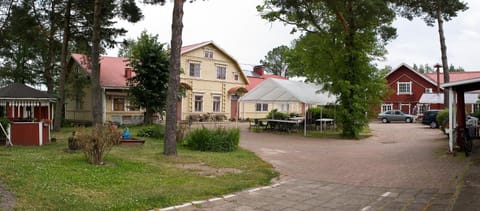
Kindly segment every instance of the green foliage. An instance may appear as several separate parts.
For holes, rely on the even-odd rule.
[[[235,151],[238,147],[240,136],[240,132],[238,128],[227,129],[221,128],[214,129],[214,130],[206,128],[194,129],[190,134],[188,134],[184,141],[184,145],[193,150],[207,151],[216,152],[228,152]]]
[[[330,106],[317,106],[319,107],[315,107],[309,108],[307,112],[312,114],[312,119],[318,119],[322,117],[323,118],[329,118],[334,119],[335,117],[335,108]]]
[[[152,125],[154,126],[150,126],[142,128],[138,131],[137,136],[144,137],[149,137],[159,139],[157,138],[162,138],[164,135],[164,127],[161,125]]]
[[[5,117],[0,117],[0,122],[4,129],[7,130],[8,126],[9,128],[10,122],[6,117]],[[0,137],[6,137],[4,133],[2,132],[4,131],[0,131]]]
[[[155,112],[162,111],[166,105],[167,92],[169,73],[169,56],[167,52],[164,48],[164,44],[162,44],[157,41],[158,37],[149,35],[143,31],[137,41],[130,45],[130,51],[128,52],[130,65],[135,73],[135,76],[128,79],[129,93],[130,93],[132,102],[137,105],[146,108],[147,113],[145,120],[145,124],[151,124],[151,115]]]
[[[267,115],[266,118],[269,119],[280,119],[284,120],[289,118],[289,115],[285,113],[280,112],[279,113],[277,109],[275,109],[271,110]]]
[[[468,8],[466,3],[462,1],[458,0],[440,0],[436,1],[426,0],[396,0],[394,1],[398,6],[397,10],[400,15],[410,20],[411,20],[415,17],[421,17],[425,22],[429,26],[433,26],[437,19],[437,11],[440,11],[440,15],[443,21],[450,21],[452,18],[457,16],[459,12],[467,10]]]
[[[337,111],[338,123],[343,129],[342,133],[344,137],[353,138],[358,138],[361,129],[367,126],[368,119],[365,115],[369,108],[380,104],[382,98],[387,91],[384,75],[376,66],[372,65],[376,60],[382,59],[386,51],[384,46],[396,36],[396,31],[391,25],[395,17],[395,13],[391,6],[391,1],[377,0],[343,1],[265,0],[263,5],[256,7],[262,13],[262,17],[270,21],[278,20],[295,26],[295,30],[301,30],[305,32],[294,44],[291,50],[287,51],[287,59],[290,74],[307,77],[309,81],[322,84],[325,90],[339,97]]]
[[[0,147],[0,177],[4,186],[16,196],[17,200],[13,209],[18,210],[146,210],[155,208],[172,206],[195,200],[211,198],[236,192],[255,187],[269,185],[272,178],[278,176],[271,165],[263,161],[252,152],[242,149],[229,153],[202,152],[189,150],[183,147],[179,147],[179,155],[172,158],[159,155],[164,146],[163,142],[150,138],[145,138],[145,145],[138,147],[125,147],[117,144],[109,153],[105,161],[107,165],[99,166],[91,165],[85,162],[83,153],[65,153],[66,140],[74,128],[62,128],[61,132],[51,134],[59,141],[39,147]],[[200,165],[211,170],[212,174],[205,175],[205,172],[192,169],[182,168],[186,163]],[[239,170],[234,173],[218,174],[224,168]],[[141,127],[132,127],[131,134],[136,134]]]
[[[445,109],[443,110],[438,112],[436,119],[437,117],[437,123],[438,123],[440,127],[439,127],[443,132],[445,128],[444,127],[447,122],[448,122],[449,118],[449,109]]]
[[[288,47],[284,45],[283,45],[276,47],[271,50],[267,54],[264,58],[264,60],[260,60],[260,63],[269,71],[276,75],[287,77],[288,72],[287,69],[288,65],[286,61],[286,52],[288,51]]]

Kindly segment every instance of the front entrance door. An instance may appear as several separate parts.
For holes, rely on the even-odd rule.
[[[237,95],[232,95],[231,98],[231,115],[230,119],[234,120],[235,119],[236,119],[238,115],[237,116],[238,112],[238,100],[239,96]]]

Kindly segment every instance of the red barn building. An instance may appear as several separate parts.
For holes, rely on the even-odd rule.
[[[443,109],[443,90],[438,86],[444,83],[443,73],[439,74],[437,80],[437,73],[422,74],[412,68],[409,65],[403,64],[397,68],[388,73],[386,77],[388,86],[391,88],[392,92],[383,102],[379,110],[382,112],[388,110],[400,110],[408,114],[417,114],[421,115],[425,110],[432,109]],[[480,77],[480,71],[470,71],[468,72],[450,72],[450,82]],[[473,92],[465,94],[472,98],[471,102],[466,104],[466,111],[469,113],[479,111],[480,107],[475,99],[478,99],[478,93]],[[427,103],[422,99],[427,99],[426,98],[433,99]]]

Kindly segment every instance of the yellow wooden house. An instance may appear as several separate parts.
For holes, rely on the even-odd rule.
[[[228,119],[234,119],[238,116],[237,102],[238,98],[247,91],[245,87],[248,85],[248,81],[236,60],[212,41],[208,41],[182,47],[181,52],[181,67],[183,71],[181,75],[181,82],[186,91],[178,105],[178,118],[184,120],[190,119],[195,120],[204,120],[205,116],[215,118],[222,117]]]
[[[185,91],[185,94],[178,103],[177,119],[182,120],[191,119],[195,121],[220,120],[234,119],[237,115],[237,101],[240,96],[247,91],[245,88],[248,82],[239,65],[235,59],[211,41],[182,47],[181,58],[181,84]],[[127,79],[135,74],[129,66],[127,58],[103,56],[100,59],[100,84],[102,88],[102,118],[104,122],[109,121],[125,124],[138,124],[142,122],[144,109],[131,106],[127,96],[128,92]],[[91,90],[89,76],[91,72],[87,56],[80,54],[72,54],[69,64],[69,78],[67,84],[67,96],[65,106],[65,118],[70,121],[77,122],[92,122]]]

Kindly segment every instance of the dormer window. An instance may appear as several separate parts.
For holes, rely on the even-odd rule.
[[[204,53],[204,57],[209,58],[211,58],[212,60],[213,56],[213,51],[210,49],[205,49]]]

